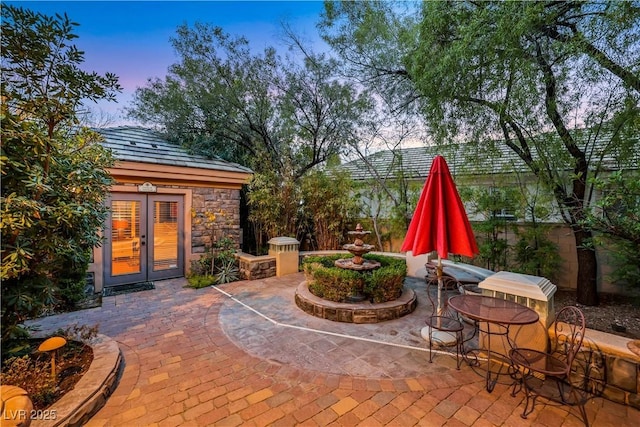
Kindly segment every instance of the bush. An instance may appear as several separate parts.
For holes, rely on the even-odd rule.
[[[403,261],[402,265],[394,264],[373,271],[370,278],[367,282],[365,288],[365,294],[370,295],[374,302],[378,303],[395,300],[400,297],[406,273],[406,265]]]
[[[234,259],[225,259],[217,269],[216,280],[217,283],[220,284],[230,283],[239,280],[239,270],[237,261],[233,258]]]
[[[192,261],[191,270],[188,279],[190,286],[197,289],[217,284],[229,283],[239,280],[239,271],[238,262],[235,257],[235,242],[231,239],[225,237],[216,242],[211,250],[202,255],[200,259]]]
[[[53,17],[5,4],[0,11],[2,15],[2,71],[0,127],[1,137],[0,155],[2,171],[0,206],[2,213],[0,228],[2,259],[0,271],[2,345],[8,340],[26,335],[23,325],[25,320],[41,314],[42,310],[56,305],[71,306],[84,296],[80,285],[88,264],[88,253],[103,240],[100,233],[108,214],[105,202],[113,181],[108,171],[113,163],[112,154],[99,144],[100,135],[88,128],[80,126],[80,115],[83,101],[111,100],[120,89],[115,75],[107,73],[103,76],[83,70],[84,54],[73,45],[75,23],[60,15]]]
[[[515,272],[543,277],[547,278],[552,281],[556,281],[561,265],[561,259],[559,255],[557,245],[546,237],[546,233],[547,227],[539,226],[535,228],[531,227],[518,232],[520,237],[514,248],[514,258],[515,264],[512,269]]]
[[[341,255],[323,256],[312,256],[304,258],[302,267],[306,277],[310,292],[318,297],[335,302],[345,302],[350,296],[362,292],[371,302],[380,303],[397,299],[402,294],[402,288],[406,274],[406,264],[404,259],[399,259],[377,255],[367,254],[363,258],[380,262],[381,267],[371,272],[361,272],[342,269],[334,265],[335,261],[341,258],[349,258],[350,256]]]
[[[214,285],[216,284],[216,280],[215,276],[207,275],[190,275],[187,279],[189,283],[189,287],[193,288],[198,289]]]
[[[60,277],[58,282],[59,290],[57,303],[54,309],[60,311],[71,311],[76,309],[79,302],[87,298],[85,291],[87,284],[87,271],[92,252],[88,251],[83,254],[76,254],[75,259],[66,259],[64,271],[67,272],[64,277]]]
[[[341,302],[345,300],[350,296],[358,293],[365,285],[365,274],[350,270],[346,270],[335,267],[328,267],[319,263],[309,263],[304,266],[305,275],[308,283],[310,292],[319,297],[332,301]]]

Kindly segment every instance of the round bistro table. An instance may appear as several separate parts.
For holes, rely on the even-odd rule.
[[[509,337],[509,327],[513,325],[524,325],[536,323],[539,319],[538,313],[532,309],[512,301],[487,296],[466,294],[453,296],[449,300],[449,306],[464,316],[474,321],[475,327],[474,335],[468,341],[480,331],[485,332],[487,337],[487,349],[481,348],[465,350],[464,354],[468,356],[469,352],[487,351],[486,388],[488,392],[492,392],[501,372],[492,372],[491,367],[492,359],[496,359],[498,355],[504,360],[508,360],[506,356],[497,354],[491,350],[491,336],[499,335],[505,337],[509,346],[514,349],[514,344]],[[503,361],[497,360],[498,365],[503,365]],[[498,326],[491,329],[490,324]],[[481,324],[486,324],[486,328],[482,328]]]

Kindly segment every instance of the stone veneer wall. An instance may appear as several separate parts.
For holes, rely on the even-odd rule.
[[[640,357],[631,352],[627,346],[631,339],[625,338],[599,331],[587,329],[581,350],[574,361],[572,378],[575,384],[580,384],[582,388],[597,396],[601,396],[609,400],[631,406],[640,409]],[[550,340],[555,341],[553,328],[549,328]]]
[[[206,248],[211,246],[213,239],[217,240],[224,237],[229,237],[236,242],[236,247],[240,248],[240,190],[213,188],[201,188],[193,188],[191,212],[192,218],[192,253],[196,254],[205,252]],[[206,213],[211,212],[216,215],[215,226],[213,232],[207,223],[207,218]]]
[[[254,280],[267,278],[276,276],[276,257],[268,255],[262,256],[256,256],[241,252],[236,254],[236,258],[238,259],[239,263],[240,277],[245,280]]]

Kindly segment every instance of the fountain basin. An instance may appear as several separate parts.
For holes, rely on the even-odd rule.
[[[382,303],[372,303],[368,301],[364,301],[359,303],[343,303],[326,300],[314,295],[309,291],[307,282],[303,281],[297,288],[295,294],[295,301],[297,306],[307,313],[316,317],[329,320],[348,323],[365,324],[377,323],[402,317],[413,312],[417,305],[417,299],[414,291],[406,286],[403,287],[401,296],[395,300]]]
[[[337,267],[344,269],[359,271],[368,271],[376,269],[381,267],[381,263],[373,260],[363,259],[361,264],[358,264],[354,261],[355,257],[354,258],[340,259],[336,260],[334,264]]]

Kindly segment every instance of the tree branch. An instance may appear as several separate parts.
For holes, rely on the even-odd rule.
[[[565,43],[575,43],[584,53],[603,67],[618,77],[628,86],[640,93],[640,76],[625,68],[611,59],[606,54],[584,38],[583,34],[573,26],[569,27],[573,33],[573,37],[559,32],[554,27],[546,26],[541,29],[544,35],[557,41]]]

